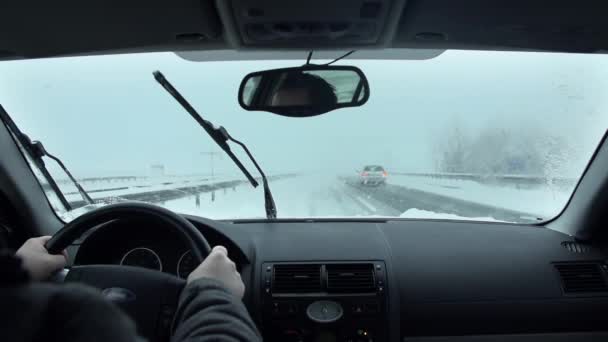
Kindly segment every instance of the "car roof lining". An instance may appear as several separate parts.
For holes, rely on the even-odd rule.
[[[221,18],[213,0],[188,0],[172,6],[158,0],[122,2],[111,8],[106,1],[94,0],[85,3],[73,0],[68,0],[61,3],[43,3],[33,6],[14,0],[6,0],[0,6],[0,58],[7,59],[127,52],[212,50],[240,49],[230,36],[234,27]],[[525,50],[605,53],[608,49],[608,23],[604,16],[606,5],[602,0],[576,1],[555,0],[549,7],[523,0],[513,0],[501,2],[478,0],[449,1],[445,0],[407,0],[399,24],[389,42],[364,47],[380,49],[384,48],[437,49]],[[281,48],[297,50],[323,49],[317,45],[305,46],[298,44]],[[358,49],[362,46],[341,46],[339,50]]]

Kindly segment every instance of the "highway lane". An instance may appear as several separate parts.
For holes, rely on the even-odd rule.
[[[388,185],[376,187],[362,186],[351,179],[342,177],[321,175],[302,175],[273,181],[270,185],[276,204],[279,218],[297,218],[314,217],[318,218],[339,217],[399,217],[413,208],[415,213],[422,211],[434,213],[436,218],[442,218],[441,214],[447,214],[446,218],[456,218],[480,220],[493,220],[513,222],[533,222],[534,218],[527,214],[468,202],[393,185]],[[265,218],[262,187],[255,189],[246,183],[234,187],[192,195],[159,203],[170,209],[180,213],[197,215],[216,219]],[[411,214],[404,217],[415,218]]]
[[[272,181],[270,185],[280,218],[378,216],[399,216],[399,212],[360,193],[335,177],[313,176],[299,176]],[[256,189],[247,184],[242,184],[233,188],[221,189],[213,192],[203,193],[164,202],[159,204],[177,212],[198,215],[216,219],[251,218],[261,218],[265,217],[263,192],[261,186]]]

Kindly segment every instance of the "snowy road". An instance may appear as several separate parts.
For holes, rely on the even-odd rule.
[[[333,176],[309,175],[288,178],[272,181],[270,184],[280,218],[327,217],[369,217],[378,216],[383,217],[434,218],[457,218],[479,220],[493,220],[517,222],[527,222],[536,220],[532,215],[473,203],[454,198],[443,197],[425,192],[389,184],[381,187],[362,187],[348,178]],[[262,187],[255,189],[245,183],[232,188],[228,188],[158,203],[177,212],[202,216],[217,219],[252,218],[265,218]]]
[[[329,178],[310,176],[302,176],[278,180],[270,183],[272,193],[276,203],[279,217],[310,217],[363,216],[398,216],[402,213],[390,207],[371,199],[334,177]],[[170,209],[181,213],[198,215],[217,219],[240,218],[265,218],[262,187],[255,189],[246,183],[232,188],[224,189],[209,193],[203,193],[199,195],[198,204],[196,196],[190,196],[162,203],[162,205]]]

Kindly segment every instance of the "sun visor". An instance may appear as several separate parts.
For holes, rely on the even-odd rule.
[[[20,3],[2,8],[3,17],[0,21],[0,59],[11,59],[21,57],[29,58],[87,54],[110,53],[133,50],[143,51],[162,50],[164,46],[191,45],[191,39],[202,43],[217,41],[222,35],[222,26],[214,4],[214,0],[193,0],[183,1],[178,5],[161,0],[138,1],[142,6],[130,3],[111,6],[100,0],[91,1],[70,1],[59,4],[47,2],[34,6]]]
[[[405,0],[281,0],[262,0],[253,2],[248,0],[217,0],[216,5],[224,26],[226,39],[233,48],[267,48],[304,49],[308,48],[323,49],[374,47],[387,47],[391,43],[404,8]]]
[[[296,60],[305,61],[308,53],[307,51],[256,51],[214,50],[208,50],[204,51],[179,51],[174,53],[184,59],[193,62],[228,61],[269,60]],[[345,59],[371,60],[375,59],[382,60],[425,60],[434,58],[442,54],[446,50],[434,49],[412,49],[405,48],[401,49],[365,50],[358,50]],[[315,60],[332,60],[348,52],[348,50],[331,50],[317,51],[315,50],[313,56]]]

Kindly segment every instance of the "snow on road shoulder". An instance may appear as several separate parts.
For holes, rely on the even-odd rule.
[[[561,211],[570,197],[572,189],[560,189],[542,185],[532,188],[518,188],[512,185],[497,185],[483,184],[470,180],[436,179],[412,176],[394,175],[389,178],[388,183],[391,184],[463,200],[475,203],[521,212],[532,213],[546,219],[551,218]]]
[[[413,208],[409,209],[400,215],[400,218],[423,219],[434,219],[457,220],[477,221],[492,222],[500,222],[504,223],[505,221],[500,220],[490,217],[465,217],[453,214],[439,213],[431,211],[423,210]]]
[[[243,180],[243,177],[228,175],[230,176],[217,176],[212,178],[208,176],[174,177],[169,176],[161,177],[150,177],[143,179],[110,180],[90,182],[84,182],[81,184],[90,197],[94,200],[107,197],[118,197],[126,195],[156,191],[176,189],[182,187],[193,187],[212,184],[222,182]],[[73,184],[64,182],[59,186],[68,201],[76,201],[81,200],[81,196]]]

